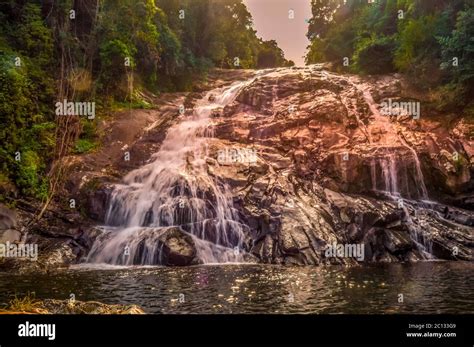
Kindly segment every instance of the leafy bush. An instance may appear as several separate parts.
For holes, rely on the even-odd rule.
[[[380,74],[392,72],[394,71],[393,60],[393,56],[395,48],[395,43],[391,38],[385,37],[373,37],[369,39],[361,40],[354,54],[354,60],[358,71],[369,74]]]
[[[1,5],[6,14],[9,8],[16,16],[2,14],[0,24],[0,125],[0,174],[5,182],[13,182],[20,190],[22,194],[35,196],[41,198],[47,197],[48,185],[45,177],[48,161],[50,160],[55,140],[53,117],[51,109],[54,86],[51,70],[54,62],[53,55],[53,40],[51,31],[46,25],[42,17],[40,5],[30,3],[16,3],[12,2],[8,5]],[[15,158],[18,153],[22,156],[20,162]]]
[[[451,36],[439,38],[439,41],[442,47],[442,51],[443,63],[441,64],[442,68],[448,70],[450,73],[454,82],[461,83],[465,85],[471,94],[474,89],[474,8],[469,8],[468,10],[459,12],[456,23],[456,27],[453,31]],[[454,64],[454,58],[457,58],[457,65]]]
[[[78,139],[75,146],[74,151],[75,154],[82,154],[87,153],[91,151],[96,148],[97,144],[88,139]]]
[[[42,174],[45,168],[44,160],[34,151],[28,150],[21,154],[21,161],[17,164],[18,166],[16,183],[25,194],[42,199],[46,198],[48,194],[48,184],[46,178]]]
[[[348,0],[345,5],[336,6],[331,0],[312,0],[312,17],[307,35],[311,42],[306,58],[307,63],[327,61],[333,62],[336,70],[348,70],[343,65],[343,57],[352,57],[349,70],[356,73],[385,73],[396,71],[404,73],[418,86],[431,91],[438,96],[440,108],[448,109],[467,107],[474,96],[474,18],[474,8],[471,0],[430,1],[414,0],[380,0],[372,4],[362,0]]]

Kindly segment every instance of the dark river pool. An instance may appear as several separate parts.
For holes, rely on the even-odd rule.
[[[412,264],[393,264],[356,267],[325,266],[313,267],[289,267],[270,265],[210,265],[180,268],[158,267],[100,268],[76,268],[47,275],[20,275],[0,273],[0,305],[4,305],[16,295],[21,296],[34,291],[36,298],[69,299],[72,292],[77,300],[94,300],[109,304],[135,304],[141,306],[147,313],[200,314],[225,313],[353,313],[357,314],[388,313],[474,313],[474,263],[460,262],[420,262]]]

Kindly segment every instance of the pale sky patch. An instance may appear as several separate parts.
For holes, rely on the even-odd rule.
[[[304,66],[304,57],[309,41],[306,36],[308,25],[306,21],[311,18],[311,7],[310,0],[244,0],[253,18],[254,24],[254,28],[257,32],[257,36],[261,37],[265,40],[275,39],[279,46],[284,52],[286,58],[294,61],[297,66]],[[289,11],[294,10],[294,19],[289,19]]]

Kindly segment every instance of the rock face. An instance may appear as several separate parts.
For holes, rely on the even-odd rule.
[[[393,262],[429,259],[473,260],[474,236],[474,159],[473,124],[450,115],[439,115],[428,107],[428,103],[409,94],[402,78],[396,75],[371,78],[334,74],[317,65],[304,68],[283,68],[262,72],[238,94],[235,100],[221,109],[213,109],[210,119],[214,137],[207,139],[206,156],[200,163],[216,184],[226,187],[233,197],[233,208],[245,234],[244,259],[266,263],[295,265],[322,264],[355,264],[359,262]],[[123,124],[109,134],[113,152],[101,152],[71,161],[69,185],[71,192],[78,196],[85,215],[90,218],[60,235],[79,261],[94,252],[108,236],[89,225],[104,222],[110,205],[110,196],[114,186],[126,172],[144,165],[153,153],[160,147],[168,127],[176,121],[176,111],[183,100],[191,114],[194,101],[205,95],[199,94],[168,99],[158,110],[145,113],[140,118],[147,130],[133,138],[123,130]],[[189,232],[197,222],[203,222],[205,239],[214,243],[212,219],[216,213],[211,213],[204,222],[184,219],[177,225],[163,229],[145,225],[134,234],[135,249],[141,257],[147,248],[140,243],[142,233],[161,250],[155,264],[181,266],[199,263],[195,237]],[[421,106],[418,114],[403,113],[395,107],[390,114],[385,114],[383,105],[409,101]],[[357,254],[328,255],[327,250],[332,245],[358,245]],[[206,188],[200,196],[210,211],[215,205],[216,195]],[[128,149],[134,159],[124,164],[121,158],[124,148]],[[109,253],[119,260],[122,245]],[[190,192],[185,189],[183,199],[190,200]],[[107,168],[93,166],[97,160]],[[220,84],[227,84],[236,76],[232,76]],[[246,71],[245,79],[254,74]]]
[[[2,204],[0,204],[0,230],[5,230],[10,229],[16,227],[17,221],[17,217],[15,212]]]
[[[0,205],[0,243],[5,242],[16,242],[20,241],[21,233],[16,229],[17,225],[17,217],[16,212],[12,210],[1,204]]]
[[[473,187],[473,141],[469,136],[472,126],[461,120],[450,128],[444,127],[441,119],[421,103],[421,112],[414,116],[400,114],[396,116],[383,114],[381,104],[393,100],[414,100],[404,93],[403,81],[397,76],[368,79],[334,74],[315,66],[305,68],[279,69],[264,72],[238,94],[234,102],[211,113],[214,137],[208,140],[208,152],[205,163],[209,175],[231,192],[239,223],[245,226],[246,240],[244,250],[259,262],[285,264],[354,264],[359,261],[378,262],[411,261],[434,258],[472,260],[474,218],[472,213]],[[175,227],[158,239],[164,245],[161,264],[186,265],[197,262],[192,237]],[[359,245],[362,255],[326,256],[329,245]],[[104,184],[94,195],[91,214],[98,215],[96,206],[105,206]],[[206,223],[206,240],[212,241],[212,223]],[[208,205],[212,207],[216,198],[213,194],[204,194]],[[188,230],[190,226],[181,220],[183,230]]]
[[[405,95],[400,81],[395,75],[373,80],[333,74],[314,66],[303,69],[280,69],[259,77],[240,94],[234,103],[226,107],[220,117],[213,118],[217,138],[212,143],[215,153],[230,148],[256,151],[258,159],[252,163],[237,159],[230,165],[218,165],[208,161],[212,173],[232,187],[242,218],[251,229],[252,247],[248,250],[263,262],[289,264],[356,263],[354,257],[325,257],[325,248],[333,243],[364,245],[365,261],[409,261],[432,258],[473,260],[472,250],[474,237],[472,203],[474,187],[473,156],[472,126],[460,120],[451,128],[444,127],[438,116],[421,104],[421,114],[411,117],[382,115],[380,104],[388,100],[412,99]],[[449,203],[461,208],[448,207]]]

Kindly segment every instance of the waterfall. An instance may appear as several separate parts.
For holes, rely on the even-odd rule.
[[[386,156],[386,157],[379,159],[379,163],[381,168],[384,185],[384,191],[391,195],[399,195],[398,183],[397,168],[397,163],[395,154],[391,153]],[[375,183],[373,181],[373,186],[377,187]],[[376,181],[376,176],[373,177]],[[370,168],[372,169],[373,164]]]
[[[428,199],[428,195],[426,186],[424,181],[424,177],[421,168],[421,166],[419,158],[416,152],[412,147],[408,145],[406,141],[400,135],[400,139],[402,143],[405,147],[409,149],[413,156],[415,166],[416,174],[414,177],[416,182],[416,187],[421,198],[422,199]]]
[[[414,180],[416,192],[415,197],[422,200],[428,200],[428,195],[419,158],[414,148],[410,146],[407,142],[396,130],[388,117],[381,114],[378,108],[378,104],[374,100],[367,86],[352,82],[353,86],[362,93],[364,99],[374,117],[373,123],[378,127],[385,130],[385,136],[376,144],[373,143],[371,135],[368,137],[370,144],[376,147],[370,162],[370,171],[372,183],[372,189],[375,191],[380,191],[378,183],[377,170],[378,165],[381,170],[381,180],[383,184],[382,190],[392,199],[397,201],[400,209],[402,208],[407,219],[407,223],[409,230],[410,238],[424,259],[433,259],[432,250],[432,241],[430,236],[420,227],[413,223],[412,219],[402,197],[403,195],[399,185],[399,168],[397,154],[392,152],[394,144],[398,143],[409,151],[412,155],[414,166]],[[410,198],[412,195],[409,191],[410,188],[407,177],[405,177],[406,189]],[[374,155],[379,150],[384,150],[384,155]]]
[[[388,148],[397,143],[406,148],[412,155],[415,171],[414,178],[417,191],[417,197],[423,199],[428,199],[428,195],[423,175],[419,158],[414,148],[409,145],[406,141],[396,130],[388,117],[381,114],[378,108],[378,104],[374,100],[367,86],[363,85],[361,86],[353,82],[354,87],[361,92],[365,101],[374,117],[373,121],[377,127],[385,130],[385,136],[378,142],[376,150],[383,148]],[[385,184],[385,191],[391,194],[401,195],[398,186],[398,167],[396,155],[393,153],[389,153],[383,158],[379,159],[379,164],[382,168],[383,177]],[[371,162],[371,176],[373,180],[376,179],[375,163]],[[376,182],[372,181],[372,186],[376,188]],[[369,138],[370,143],[375,146],[376,144],[372,143],[371,136]]]
[[[131,172],[123,179],[123,183],[116,185],[111,195],[103,234],[96,239],[88,256],[87,262],[127,265],[145,265],[162,264],[161,255],[163,245],[158,241],[169,227],[179,227],[191,237],[196,248],[196,256],[203,263],[238,262],[243,261],[244,247],[244,225],[240,223],[237,213],[233,206],[232,196],[226,186],[208,174],[206,159],[208,155],[207,138],[212,135],[211,114],[215,109],[224,107],[235,99],[240,90],[254,80],[233,83],[230,87],[213,90],[206,94],[204,98],[197,102],[192,116],[185,117],[177,124],[170,128],[160,149],[152,158],[152,162]],[[126,248],[127,255],[123,256]]]

